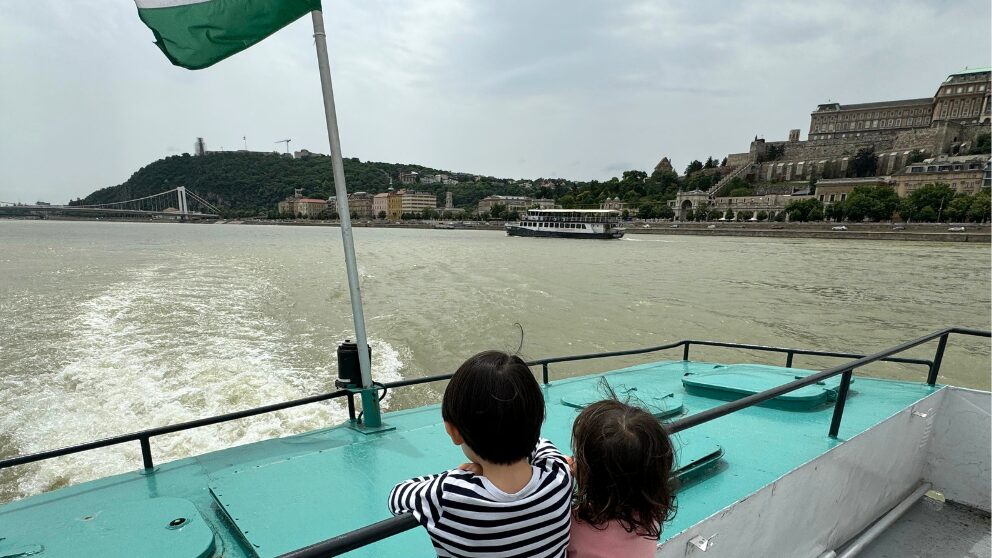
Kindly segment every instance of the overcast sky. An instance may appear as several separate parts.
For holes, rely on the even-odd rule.
[[[380,161],[418,163],[437,168],[515,178],[606,179],[628,169],[649,170],[666,154],[680,171],[692,159],[744,151],[755,134],[771,140],[786,139],[789,128],[800,128],[805,140],[811,110],[826,100],[851,103],[931,96],[946,75],[964,67],[990,66],[990,4],[988,0],[940,1],[692,1],[516,1],[426,0],[392,1],[323,0],[344,156]],[[205,70],[189,71],[169,65],[129,0],[0,0],[0,201],[64,201],[125,180],[137,169],[161,157],[192,151],[196,136],[204,137],[209,149],[241,149],[244,135],[251,150],[284,149],[274,141],[291,137],[290,148],[328,152],[310,18],[306,17],[254,47]]]

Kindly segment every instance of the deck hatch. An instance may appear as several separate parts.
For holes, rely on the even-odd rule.
[[[689,371],[683,375],[682,383],[688,394],[721,400],[735,400],[773,388],[807,376],[813,371],[762,365],[735,364],[700,372]],[[834,400],[840,383],[840,377],[834,377],[814,385],[807,386],[779,396],[768,402],[758,405],[793,411],[813,410]]]

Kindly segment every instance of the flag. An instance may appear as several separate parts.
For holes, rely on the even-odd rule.
[[[156,44],[173,64],[189,69],[203,69],[251,46],[311,11],[321,9],[320,0],[135,0],[140,19],[152,30],[156,40]]]

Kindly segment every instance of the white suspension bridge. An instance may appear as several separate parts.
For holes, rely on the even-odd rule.
[[[0,215],[15,215],[45,217],[47,215],[64,215],[97,217],[103,215],[108,216],[162,218],[174,218],[178,220],[215,219],[219,217],[219,209],[183,186],[180,186],[164,192],[129,200],[99,204],[76,205],[25,204],[0,201]]]

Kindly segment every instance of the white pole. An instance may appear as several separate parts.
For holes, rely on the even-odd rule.
[[[314,33],[331,155],[337,205],[340,218],[340,227],[344,250],[349,287],[363,388],[372,388],[371,367],[365,325],[354,246],[343,163],[326,44],[326,40],[322,12],[314,10],[312,14]],[[377,426],[378,416],[370,416],[370,411],[363,396],[363,409],[365,413],[366,426]]]

